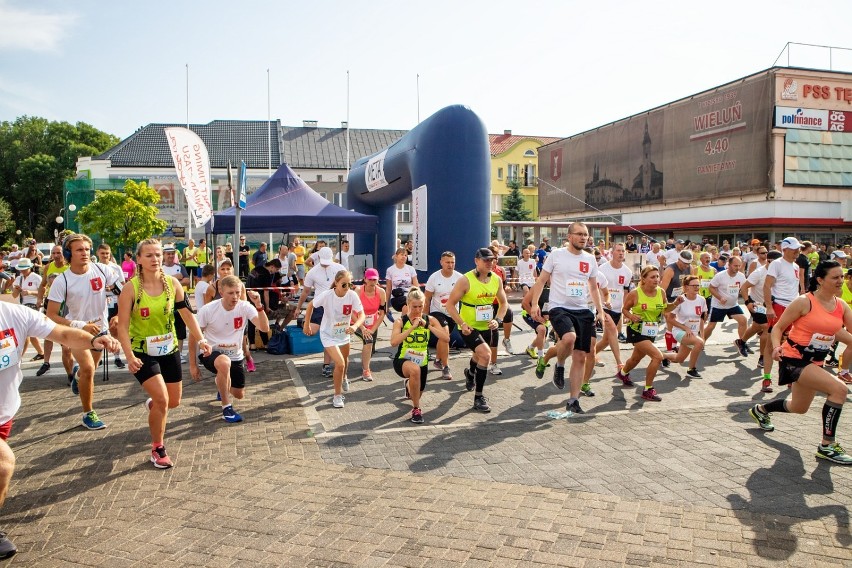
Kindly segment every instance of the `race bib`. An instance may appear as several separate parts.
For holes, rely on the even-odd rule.
[[[733,284],[732,284],[728,286],[728,295],[732,297],[735,297],[739,295],[740,289],[739,285]]]
[[[693,334],[697,334],[700,328],[700,320],[698,319],[691,319],[686,322],[687,326]]]
[[[677,287],[672,289],[671,295],[673,298],[677,298],[677,297],[682,295],[683,293],[683,287]]]
[[[586,294],[586,284],[582,282],[571,281],[567,283],[566,291],[569,298],[583,298]]]
[[[655,322],[642,322],[640,334],[647,337],[655,338],[659,331],[659,323]]]
[[[174,334],[170,332],[163,335],[146,337],[147,354],[150,356],[163,356],[169,354],[172,350],[174,346]]]
[[[375,322],[377,314],[370,314],[365,316],[364,325],[366,328],[370,328]]]
[[[493,306],[489,304],[490,305],[478,305],[475,307],[476,311],[476,321],[481,322],[490,321],[493,317]]]
[[[765,306],[755,304],[753,313],[756,314],[766,314],[767,312]]]
[[[834,335],[829,336],[824,334],[815,333],[813,334],[808,347],[809,347],[815,351],[829,351],[834,343],[835,339]]]
[[[549,312],[550,306],[549,302],[545,302],[542,307],[541,309],[542,313],[546,313]]]
[[[0,344],[0,371],[4,370],[10,367],[16,366],[19,362],[19,358],[17,350],[17,347],[14,336],[4,338]]]
[[[108,296],[107,299],[107,307],[111,309],[112,308],[114,308],[117,304],[117,297],[115,296]]]
[[[232,359],[237,356],[240,349],[239,345],[233,344],[217,344],[213,349],[227,356]]]
[[[711,281],[712,280],[706,279],[701,279],[700,282],[700,288],[703,289],[709,289]]]
[[[621,303],[621,297],[623,292],[623,288],[609,288],[610,304],[617,305]]]
[[[425,358],[425,353],[417,351],[410,349],[406,349],[403,354],[403,358],[412,362],[421,367]]]
[[[346,338],[346,331],[350,324],[350,320],[343,320],[337,322],[333,324],[332,331],[332,336],[338,339]]]

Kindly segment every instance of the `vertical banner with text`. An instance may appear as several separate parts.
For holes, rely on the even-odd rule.
[[[427,230],[427,186],[423,185],[413,190],[412,195],[413,248],[413,255],[412,264],[415,269],[419,271],[425,271],[428,269]]]
[[[179,182],[184,191],[193,223],[195,227],[203,226],[212,216],[210,165],[208,152],[204,143],[195,133],[188,129],[180,127],[169,127],[164,129],[167,139]]]

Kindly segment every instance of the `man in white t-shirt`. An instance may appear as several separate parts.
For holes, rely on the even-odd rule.
[[[536,260],[532,258],[531,253],[526,247],[521,252],[521,256],[518,260],[516,269],[518,277],[518,285],[520,286],[521,290],[525,292],[534,285],[537,274],[536,265],[537,265]]]
[[[0,506],[4,502],[15,467],[15,457],[7,441],[13,425],[13,419],[21,404],[19,389],[23,379],[23,374],[20,367],[20,360],[25,344],[22,338],[31,337],[45,338],[69,347],[73,350],[106,349],[112,352],[117,352],[121,349],[118,341],[107,335],[94,337],[86,332],[57,324],[35,310],[7,302],[0,302]],[[5,533],[0,533],[0,560],[11,558],[17,550],[14,544],[6,537]]]
[[[753,335],[760,334],[760,350],[761,356],[757,366],[762,367],[766,364],[762,354],[766,349],[766,344],[769,340],[767,312],[764,299],[764,284],[769,266],[781,257],[781,252],[772,250],[767,253],[765,265],[759,266],[751,272],[741,290],[741,295],[747,308],[751,313],[752,323],[743,338],[746,343]]]
[[[705,327],[704,340],[706,344],[717,323],[724,321],[726,317],[735,320],[738,326],[738,338],[735,343],[741,355],[745,357],[750,351],[743,339],[747,326],[747,320],[738,302],[740,295],[740,291],[747,279],[742,271],[742,259],[736,256],[731,258],[726,269],[717,273],[711,280],[709,288],[712,297],[709,321]]]
[[[425,286],[425,303],[429,311],[429,315],[433,317],[440,322],[442,326],[446,327],[448,336],[456,327],[456,323],[447,313],[446,304],[457,281],[465,276],[455,270],[456,259],[454,253],[446,250],[442,255],[440,260],[441,270],[430,275]],[[442,370],[442,379],[451,380],[452,376],[448,363],[449,351],[449,341],[444,341],[431,334],[430,339],[430,347],[434,338],[436,353],[434,364],[436,368]]]
[[[673,264],[678,260],[680,253],[684,248],[686,242],[680,239],[674,242],[674,248],[665,250],[665,254],[666,260],[666,266]]]
[[[207,370],[216,374],[216,384],[221,400],[223,419],[229,423],[241,422],[242,418],[233,408],[230,398],[243,399],[245,390],[245,355],[242,348],[244,331],[250,320],[261,333],[269,333],[269,323],[258,293],[252,289],[247,291],[248,301],[240,300],[242,286],[238,277],[231,275],[222,279],[219,284],[221,299],[212,301],[199,310],[196,318],[205,338],[212,348],[212,353],[208,356],[201,355],[196,358],[197,346],[190,342],[190,374],[196,382],[201,378],[198,360],[202,363]]]
[[[119,285],[123,286],[126,280],[122,269],[117,263],[113,262],[110,245],[102,242],[97,249],[98,263],[106,270],[112,270],[117,276]],[[112,322],[113,318],[117,316],[118,312],[118,296],[111,290],[107,290],[108,321]],[[122,369],[126,366],[121,359],[119,354],[116,354],[114,362],[117,368]]]
[[[348,260],[351,255],[350,250],[350,244],[348,240],[345,239],[341,241],[340,247],[340,251],[334,255],[334,259],[342,265],[348,269],[349,265]]]
[[[658,267],[660,267],[660,257],[664,255],[664,251],[661,251],[660,246],[658,242],[654,241],[651,246],[651,250],[645,254],[646,264]]]
[[[608,346],[612,349],[618,369],[622,366],[619,343],[617,335],[617,328],[621,319],[623,303],[625,296],[629,292],[633,277],[633,272],[624,262],[626,252],[624,243],[615,243],[612,248],[612,260],[599,267],[599,273],[606,277],[608,283],[609,305],[604,305],[604,313],[614,322],[612,326],[605,325],[603,337],[595,345],[596,354],[601,352]],[[613,334],[613,326],[616,330]]]
[[[29,308],[34,310],[38,310],[37,303],[38,292],[42,280],[41,276],[33,271],[33,265],[31,261],[25,258],[18,261],[18,269],[19,275],[15,278],[13,283],[12,294],[14,298],[19,299],[20,303]],[[37,337],[29,337],[28,340],[37,353],[31,360],[36,361],[44,359],[44,353]]]
[[[583,249],[589,236],[587,225],[580,222],[570,224],[567,247],[552,250],[545,260],[542,271],[533,288],[530,314],[534,320],[544,323],[539,304],[539,298],[545,285],[550,281],[549,309],[549,320],[560,341],[555,344],[557,351],[557,362],[553,379],[554,385],[561,390],[565,387],[564,364],[570,355],[573,361],[569,372],[570,392],[566,407],[568,411],[576,414],[583,413],[578,400],[583,380],[586,356],[591,356],[591,339],[595,332],[596,319],[603,326],[604,314],[597,282],[598,267],[594,256]],[[595,308],[595,314],[589,308],[589,296]]]
[[[71,234],[66,237],[62,245],[63,254],[70,262],[68,270],[58,275],[51,286],[48,298],[47,316],[55,322],[85,331],[93,336],[108,333],[106,291],[118,284],[118,278],[114,272],[105,269],[91,260],[92,242],[88,236],[80,234]],[[107,427],[98,417],[93,408],[94,374],[103,353],[87,349],[72,350],[73,356],[79,366],[78,374],[71,379],[71,391],[79,395],[84,413],[82,424],[91,431]],[[66,317],[60,316],[60,307],[64,304],[67,311]]]
[[[296,306],[294,317],[298,317],[310,292],[315,297],[332,287],[337,273],[347,269],[342,265],[333,261],[331,248],[323,247],[316,254],[317,264],[310,269],[304,278],[302,291]],[[310,323],[315,333],[319,330],[323,314],[323,308],[315,308],[312,313]],[[324,350],[324,358],[322,373],[324,377],[331,377],[333,373],[330,356]]]

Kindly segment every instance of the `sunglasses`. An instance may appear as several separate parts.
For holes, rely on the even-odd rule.
[[[352,284],[347,282],[345,282],[340,284],[340,286],[344,289],[346,289],[352,287]]]

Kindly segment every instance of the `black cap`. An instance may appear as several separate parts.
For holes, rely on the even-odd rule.
[[[493,252],[488,248],[483,247],[477,250],[475,254],[475,259],[484,259],[489,260],[495,258]]]
[[[767,258],[771,260],[776,260],[782,257],[783,256],[781,252],[776,250],[772,250],[767,253]]]
[[[685,241],[681,239],[679,239],[674,242],[677,244],[685,244]]]

